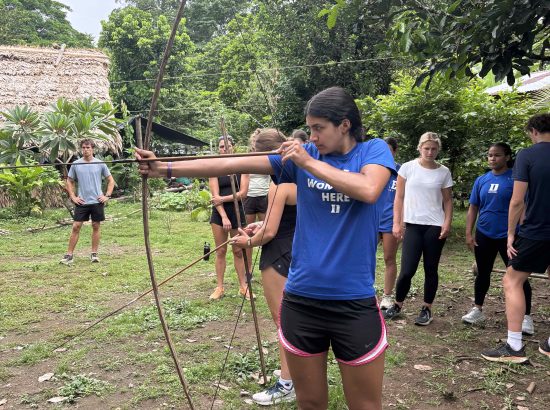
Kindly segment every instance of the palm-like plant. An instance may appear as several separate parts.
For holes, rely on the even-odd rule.
[[[47,153],[51,161],[61,157],[65,163],[78,151],[78,140],[86,138],[108,141],[113,139],[118,133],[117,127],[118,121],[114,116],[116,110],[108,103],[101,103],[89,97],[79,101],[71,102],[63,98],[59,99],[52,107],[52,111],[44,114],[40,129],[41,139],[40,150]]]
[[[14,164],[17,162],[24,164],[34,155],[30,148],[36,144],[38,137],[37,132],[39,124],[39,115],[27,106],[18,106],[11,110],[0,113],[4,117],[6,121],[3,127],[0,131],[0,163],[5,163]]]
[[[60,159],[64,162],[69,161],[71,157],[77,153],[79,140],[88,138],[110,142],[114,142],[118,134],[117,125],[121,122],[114,117],[115,110],[110,103],[97,101],[90,97],[73,102],[61,97],[52,107],[51,111],[41,114],[35,112],[27,106],[18,106],[5,112],[0,113],[7,120],[0,131],[0,162],[11,164],[18,162],[25,163],[32,158],[37,159],[36,151],[40,152],[39,156],[48,157],[51,162],[55,162]]]

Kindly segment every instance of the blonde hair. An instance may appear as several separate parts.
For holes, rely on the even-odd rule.
[[[438,144],[438,150],[441,151],[442,147],[442,145],[440,137],[437,133],[433,132],[425,132],[425,133],[421,135],[417,148],[419,150],[420,150],[423,144],[429,141],[432,141]]]

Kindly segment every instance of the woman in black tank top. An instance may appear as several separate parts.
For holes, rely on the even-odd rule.
[[[278,327],[280,306],[291,262],[292,244],[296,222],[296,185],[292,183],[284,183],[277,186],[271,182],[268,194],[268,207],[264,223],[251,223],[245,230],[238,230],[241,234],[234,239],[235,248],[251,249],[255,246],[262,246],[260,265],[264,294],[274,321]],[[281,401],[291,401],[295,396],[293,385],[288,368],[283,347],[279,346],[281,373],[274,386],[252,396],[253,401],[261,405],[275,404]],[[278,149],[286,139],[281,133],[274,129],[262,129],[256,137],[255,146],[256,151],[270,151]]]
[[[229,234],[234,237],[238,232],[237,230],[238,226],[233,199],[231,183],[231,178],[234,178],[235,187],[238,190],[237,195],[239,202],[238,208],[241,215],[241,221],[245,221],[244,213],[242,210],[242,199],[246,197],[249,179],[248,174],[239,175],[223,176],[215,178],[209,178],[209,185],[212,198],[213,209],[210,221],[216,248],[227,240]],[[211,295],[209,299],[216,300],[224,296],[225,291],[224,286],[224,277],[226,266],[226,262],[227,244],[216,251],[215,263],[215,267],[217,279],[217,287]],[[244,263],[241,250],[233,247],[233,252],[234,264],[239,280],[239,293],[242,295],[247,295]],[[232,139],[228,138],[229,142],[229,146],[226,150],[224,139],[220,137],[218,146],[220,154],[233,153],[233,145]]]

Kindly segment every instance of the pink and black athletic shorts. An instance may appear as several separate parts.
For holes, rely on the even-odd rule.
[[[336,358],[340,363],[357,366],[369,363],[383,353],[388,346],[386,335],[386,327],[375,297],[356,300],[327,300],[313,299],[290,294],[285,292],[281,305],[279,332],[279,337],[285,350],[295,355],[307,357],[325,354],[331,345]]]

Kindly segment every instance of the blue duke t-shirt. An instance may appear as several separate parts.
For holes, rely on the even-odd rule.
[[[498,175],[489,172],[477,178],[475,182],[471,193],[469,203],[479,208],[479,218],[477,224],[476,229],[489,238],[497,239],[507,237],[508,215],[509,205],[513,190],[512,169]]]
[[[384,233],[391,233],[393,228],[393,216],[395,195],[396,191],[397,175],[392,174],[385,190],[382,194],[380,200],[383,201],[382,208],[382,212],[380,216],[379,232]],[[400,167],[400,164],[396,163],[395,166],[396,171],[399,171]]]
[[[269,157],[274,174],[272,177],[276,183],[297,183],[297,218],[292,253],[292,261],[285,290],[290,293],[315,299],[336,300],[347,300],[360,299],[374,296],[375,263],[380,207],[378,203],[370,204],[353,199],[337,191],[327,183],[289,161],[283,166],[279,155]],[[320,155],[315,145],[310,143],[303,146],[312,157],[341,170],[358,173],[366,164],[376,164],[388,167],[395,175],[395,162],[387,145],[382,139],[373,139],[363,143],[359,143],[346,155]]]

